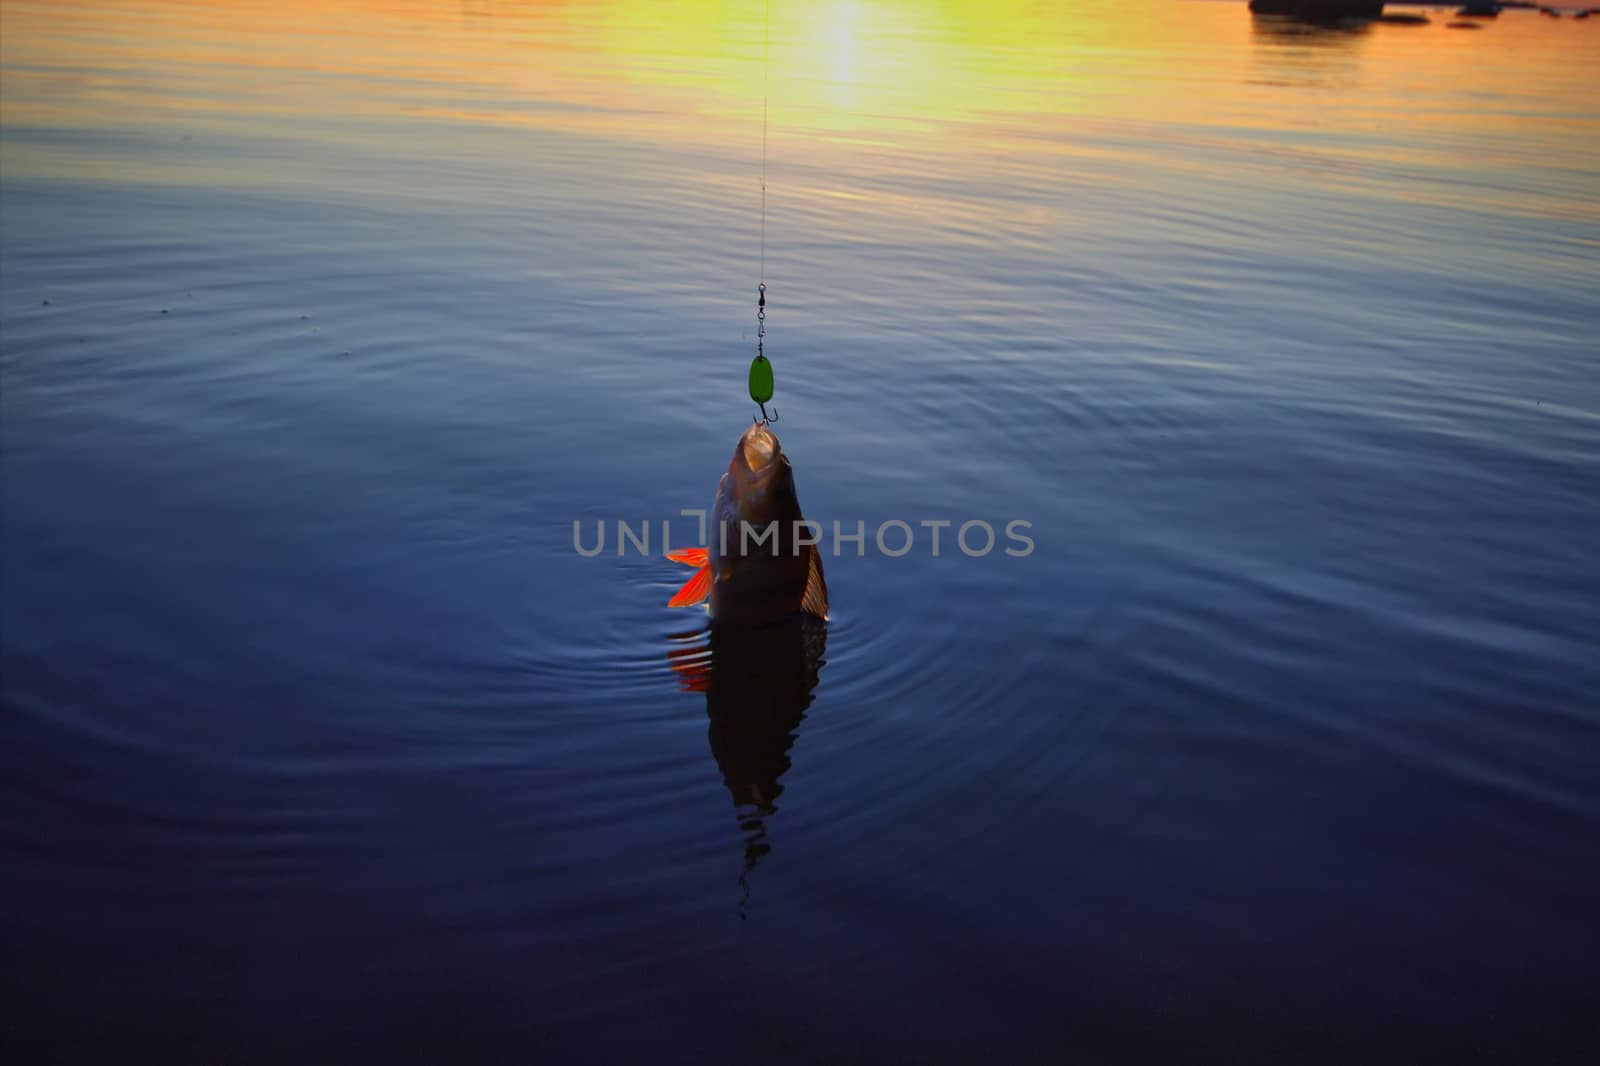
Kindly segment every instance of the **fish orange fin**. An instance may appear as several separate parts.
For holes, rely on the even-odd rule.
[[[700,603],[707,598],[711,585],[711,570],[708,564],[700,567],[668,602],[669,607],[689,606]]]
[[[672,561],[695,567],[704,566],[708,560],[708,548],[687,548],[667,553],[666,558]]]
[[[809,548],[808,577],[801,604],[802,611],[812,614],[825,621],[828,619],[828,595],[822,567],[820,552],[814,546]]]

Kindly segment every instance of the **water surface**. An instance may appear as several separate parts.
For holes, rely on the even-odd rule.
[[[1594,978],[1600,827],[1600,366],[1600,25],[1510,12],[1479,33],[1391,25],[1326,29],[1250,18],[1242,3],[1071,4],[850,2],[772,5],[720,4],[3,2],[0,27],[0,823],[6,1031],[32,1061],[974,1062],[1577,1062]],[[742,381],[754,344],[763,94],[770,108],[765,271],[781,433],[809,516],[869,531],[866,552],[827,557],[833,622],[728,636],[663,603],[686,574],[657,555],[615,554],[614,522],[670,519],[686,541],[750,412]],[[920,520],[1031,522],[1032,555],[933,553]],[[870,531],[898,518],[920,537],[903,558],[878,553]],[[578,556],[572,522],[613,524],[605,554]]]

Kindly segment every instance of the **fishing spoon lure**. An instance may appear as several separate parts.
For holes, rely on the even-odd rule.
[[[759,405],[762,413],[759,421],[764,424],[777,421],[776,409],[769,415],[764,405],[774,396],[775,383],[772,364],[764,354],[766,286],[763,282],[758,287],[758,351],[751,364],[748,377],[748,389],[751,400]]]

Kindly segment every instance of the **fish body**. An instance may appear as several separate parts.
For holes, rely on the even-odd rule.
[[[736,446],[727,472],[720,479],[711,514],[709,546],[672,553],[668,557],[698,569],[672,599],[668,606],[685,606],[708,600],[713,622],[731,624],[760,624],[804,613],[827,619],[828,600],[820,553],[806,527],[795,489],[792,466],[771,429],[758,422],[745,431]]]

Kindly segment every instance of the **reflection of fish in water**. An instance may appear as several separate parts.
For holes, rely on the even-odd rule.
[[[684,689],[705,693],[711,751],[738,812],[740,828],[746,833],[745,872],[746,876],[769,850],[764,819],[776,814],[782,776],[790,769],[790,752],[820,677],[827,629],[815,616],[800,615],[766,626],[714,627],[709,631],[709,658],[704,645],[671,653]]]
[[[826,620],[829,605],[819,550],[799,535],[804,521],[795,490],[792,468],[774,433],[759,422],[744,432],[736,446],[728,470],[719,483],[712,513],[711,545],[704,549],[689,549],[668,554],[671,559],[699,568],[669,602],[669,606],[689,606],[709,598],[712,619],[718,623],[762,623],[804,612]]]

